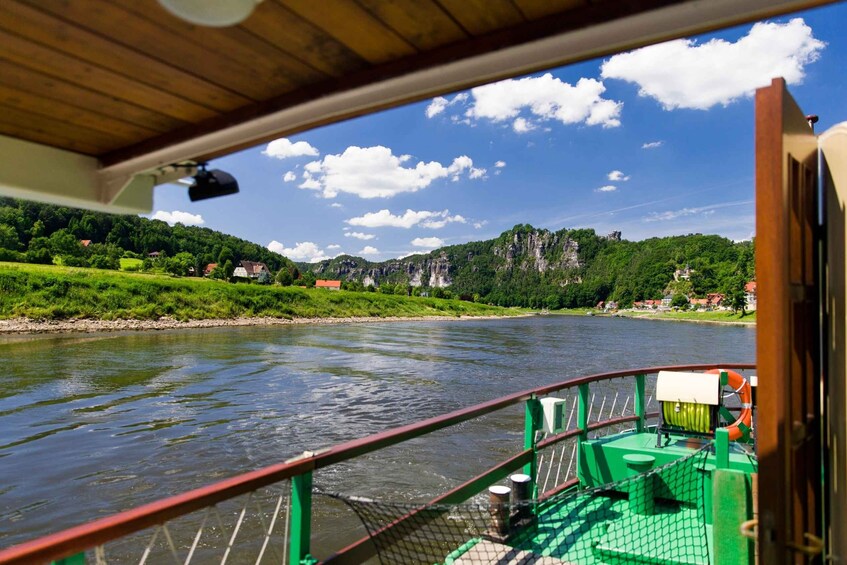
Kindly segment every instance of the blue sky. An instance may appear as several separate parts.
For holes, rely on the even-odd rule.
[[[521,222],[548,229],[590,227],[602,234],[618,229],[630,240],[687,233],[716,233],[736,240],[749,239],[754,231],[753,89],[769,83],[772,76],[784,76],[795,99],[806,112],[820,114],[817,132],[846,119],[847,81],[843,67],[847,59],[847,5],[841,4],[819,9],[523,77],[325,127],[215,160],[210,166],[231,172],[240,183],[240,194],[191,204],[184,187],[169,185],[156,188],[153,217],[208,227],[262,244],[297,261],[313,261],[345,253],[381,261],[446,245],[489,239]]]

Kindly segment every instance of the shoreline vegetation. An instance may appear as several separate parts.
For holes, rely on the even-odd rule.
[[[455,319],[485,319],[531,315],[539,313],[530,309],[507,308],[453,299],[402,296],[368,292],[331,291],[319,289],[226,283],[202,278],[181,278],[164,275],[129,273],[83,268],[13,263],[0,263],[0,334],[82,333],[112,331],[132,331],[270,325],[353,323],[380,321],[415,321]],[[728,312],[659,312],[621,311],[617,317],[742,325],[755,325],[755,312],[742,317]],[[552,315],[584,315],[611,316],[589,308],[576,308],[551,311]]]
[[[249,284],[234,284],[199,278],[178,278],[165,275],[126,273],[97,269],[11,263],[0,263],[0,333],[23,333],[107,331],[305,323],[330,323],[384,320],[453,319],[527,315],[527,310],[500,307],[464,301],[422,297],[411,297],[368,292],[331,291],[320,289]]]
[[[625,310],[614,313],[602,313],[590,308],[576,308],[549,312],[552,315],[565,315],[580,316],[591,315],[599,317],[615,317],[635,319],[702,323],[709,324],[735,325],[755,327],[757,318],[754,310],[743,315],[729,311],[662,311],[640,310]]]

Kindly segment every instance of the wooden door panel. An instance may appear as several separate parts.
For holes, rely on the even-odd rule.
[[[757,256],[756,260],[758,301],[757,360],[759,377],[758,406],[759,492],[767,494],[759,499],[759,550],[761,563],[806,563],[806,558],[795,548],[807,545],[806,533],[821,535],[821,421],[820,308],[818,291],[820,230],[817,219],[817,141],[802,112],[788,93],[783,79],[775,79],[769,87],[758,90],[756,96],[756,142]]]

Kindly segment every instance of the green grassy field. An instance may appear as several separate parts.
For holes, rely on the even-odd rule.
[[[142,259],[126,258],[120,258],[120,266],[121,270],[125,271],[129,271],[140,270],[143,263]]]
[[[226,283],[198,278],[173,278],[168,276],[54,266],[13,263],[0,263],[0,320],[21,317],[56,320],[78,318],[110,320],[119,319],[156,319],[166,316],[180,320],[201,319],[228,319],[240,317],[311,318],[517,315],[523,311],[461,301],[328,290]]]
[[[730,311],[713,311],[709,312],[691,311],[669,312],[624,312],[622,315],[629,317],[640,317],[681,320],[696,321],[706,321],[736,323],[750,323],[754,324],[756,321],[756,311],[750,312],[743,316],[739,313],[736,314]]]

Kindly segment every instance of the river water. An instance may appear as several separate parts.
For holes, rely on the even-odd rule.
[[[313,450],[543,384],[599,372],[669,364],[755,361],[755,329],[749,328],[613,318],[552,316],[499,320],[406,322],[287,326],[42,337],[2,337],[0,345],[0,548],[285,459],[308,449]],[[314,481],[325,489],[358,494],[379,493],[416,500],[447,489],[516,451],[522,440],[522,412],[516,409],[394,448],[351,465],[320,471]],[[316,510],[318,554],[357,538],[361,532],[336,520],[335,510]],[[332,526],[321,531],[321,519]]]

